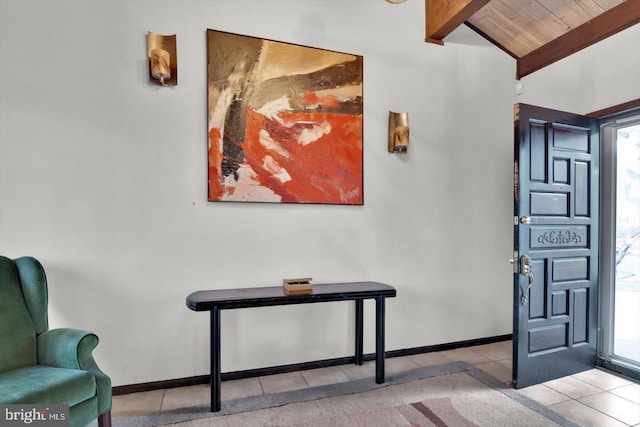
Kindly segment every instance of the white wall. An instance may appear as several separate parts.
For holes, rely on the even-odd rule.
[[[102,339],[95,354],[100,365],[118,385],[200,375],[208,373],[208,315],[187,310],[184,297],[198,289],[278,285],[283,277],[312,276],[315,282],[374,280],[395,285],[399,296],[387,302],[387,350],[395,350],[511,333],[512,291],[510,258],[512,245],[512,137],[515,61],[463,26],[450,35],[444,47],[423,43],[424,2],[413,0],[397,6],[381,0],[220,0],[216,1],[0,0],[0,253],[6,256],[34,255],[42,261],[49,276],[51,325],[90,328]],[[206,32],[209,28],[364,55],[364,203],[363,207],[216,203],[206,202]],[[223,312],[223,372],[346,356],[353,354],[353,306],[347,303],[278,307]],[[172,88],[151,87],[146,80],[146,31],[178,36],[179,86]],[[386,153],[388,110],[410,112],[411,146],[407,156]],[[374,352],[373,304],[366,303],[365,352]],[[543,105],[549,98],[529,77],[525,81],[525,96]],[[560,71],[544,79],[552,83],[565,77]],[[610,99],[604,93],[596,103],[605,105]],[[624,80],[606,83],[616,89]],[[637,81],[625,75],[627,85]]]
[[[636,25],[628,29],[546,67],[522,79],[524,93],[518,97],[518,102],[536,105],[582,114],[587,114],[632,100],[640,98],[640,25]]]

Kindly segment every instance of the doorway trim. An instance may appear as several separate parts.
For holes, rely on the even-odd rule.
[[[640,379],[640,371],[635,364],[615,355],[614,350],[615,286],[616,263],[615,248],[616,226],[616,203],[617,149],[616,138],[617,130],[639,122],[640,118],[640,100],[636,101],[633,108],[622,108],[617,113],[612,109],[602,110],[610,113],[600,119],[601,173],[600,228],[601,232],[600,245],[600,292],[598,326],[599,333],[598,350],[598,365],[608,369],[636,379]],[[622,105],[629,107],[633,102]]]

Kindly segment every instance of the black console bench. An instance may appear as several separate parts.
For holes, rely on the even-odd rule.
[[[282,286],[238,289],[210,290],[197,291],[189,295],[186,300],[187,307],[195,311],[210,311],[210,347],[211,381],[211,412],[218,412],[221,407],[220,314],[219,310],[283,305],[355,300],[355,362],[359,365],[363,365],[363,300],[368,299],[374,299],[376,303],[376,368],[375,381],[379,384],[384,383],[385,378],[384,365],[384,347],[385,297],[396,297],[396,289],[388,285],[376,282],[352,282],[348,283],[314,284],[311,292],[294,295],[285,294]]]

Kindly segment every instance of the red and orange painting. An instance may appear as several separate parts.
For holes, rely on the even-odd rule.
[[[363,132],[362,99],[363,57],[359,56],[212,30],[207,30],[208,63],[208,199],[214,201],[336,204],[363,205]]]

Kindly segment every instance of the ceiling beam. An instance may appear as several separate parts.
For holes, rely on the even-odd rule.
[[[604,13],[566,33],[517,60],[517,79],[521,78],[602,40],[636,24],[640,23],[640,0],[627,0]]]
[[[602,119],[609,116],[626,112],[636,109],[640,110],[640,98],[630,101],[611,107],[593,112],[585,115],[598,119]]]
[[[487,4],[491,0],[425,0],[425,12],[426,36],[425,41],[442,45],[445,37],[463,23],[476,12]]]

